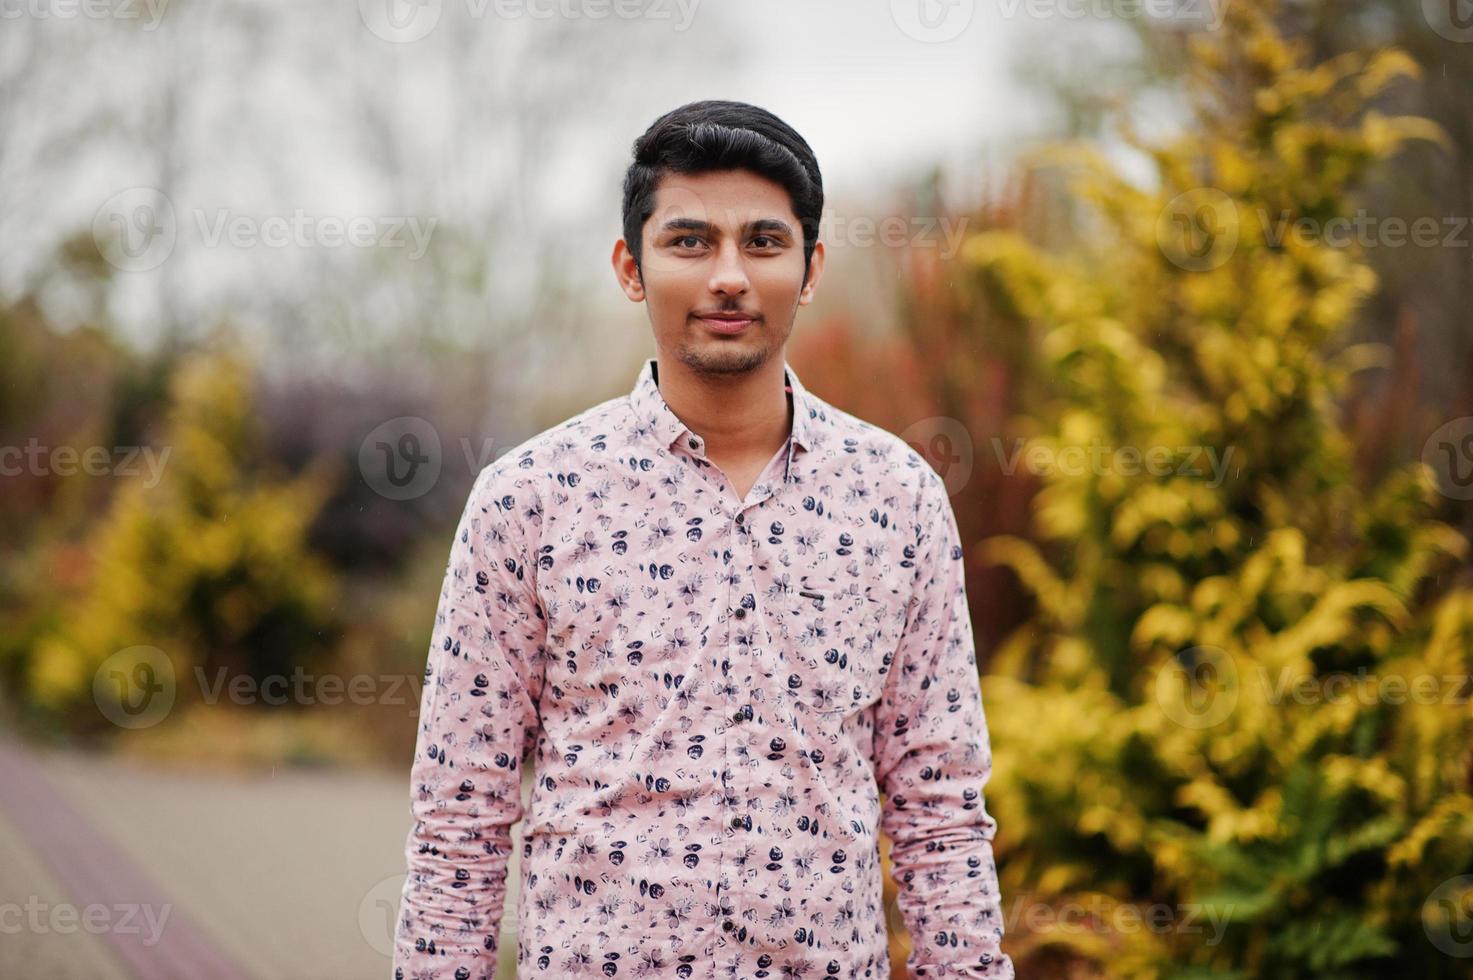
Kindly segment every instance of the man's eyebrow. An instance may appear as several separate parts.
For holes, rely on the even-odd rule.
[[[686,217],[678,217],[667,220],[661,227],[661,232],[688,231],[705,233],[710,231],[712,227],[710,223],[704,220]],[[789,224],[777,218],[761,218],[747,223],[743,230],[748,233],[771,232],[784,234],[793,238],[793,231]]]

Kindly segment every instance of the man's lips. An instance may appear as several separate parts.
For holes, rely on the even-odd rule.
[[[718,333],[731,334],[739,333],[757,321],[754,315],[738,313],[719,313],[706,315],[696,315],[698,319],[710,329]]]

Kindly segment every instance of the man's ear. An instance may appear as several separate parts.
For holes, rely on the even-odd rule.
[[[825,248],[822,241],[817,241],[810,261],[806,279],[798,300],[799,305],[808,305],[812,300],[824,269],[825,253]]]
[[[611,257],[611,263],[620,287],[632,302],[643,302],[645,297],[641,266],[622,237],[614,245]]]

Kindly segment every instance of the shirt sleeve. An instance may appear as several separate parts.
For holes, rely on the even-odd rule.
[[[963,553],[951,503],[941,480],[929,467],[916,512],[915,585],[903,634],[875,718],[876,778],[885,796],[880,825],[890,840],[898,906],[913,943],[907,966],[913,977],[1013,978],[1013,963],[1000,949],[1003,928],[1000,893],[991,842],[997,825],[984,808],[983,790],[991,772],[991,758],[965,587]]]
[[[424,679],[416,746],[411,768],[411,809],[414,821],[406,843],[407,872],[394,939],[394,980],[489,980],[495,976],[500,925],[505,900],[511,825],[522,817],[521,768],[524,750],[535,743],[540,727],[537,709],[546,632],[522,520],[526,504],[491,464],[478,475],[455,531],[438,605]]]

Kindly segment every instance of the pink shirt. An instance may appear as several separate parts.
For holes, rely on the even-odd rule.
[[[844,413],[806,391],[790,366],[793,430],[743,500],[664,401],[651,358],[628,396],[607,400],[506,452],[477,476],[452,543],[425,675],[412,787],[407,879],[397,925],[394,977],[412,980],[494,977],[512,823],[524,817],[517,939],[518,978],[889,977],[878,833],[890,836],[901,911],[915,945],[909,964],[916,977],[1012,977],[1012,962],[999,949],[1003,921],[983,792],[991,767],[955,518],[941,477],[899,437]],[[524,752],[534,757],[536,779],[525,815],[519,785]]]

